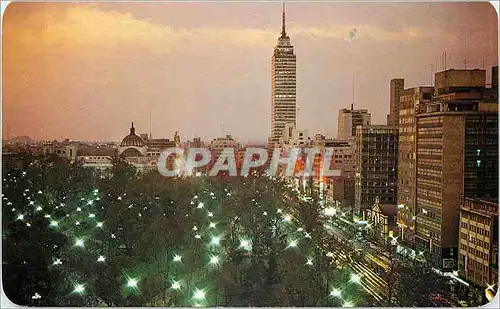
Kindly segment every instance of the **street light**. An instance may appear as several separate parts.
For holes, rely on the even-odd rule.
[[[80,247],[84,247],[84,240],[80,238],[78,238],[77,240],[76,238],[75,245],[75,246]]]
[[[76,286],[75,284],[74,291],[72,292],[76,293],[81,294],[83,294],[83,293],[85,289],[84,285],[82,284],[77,284]]]
[[[196,289],[194,293],[193,299],[194,298],[196,300],[204,300],[205,298],[206,293],[202,290]]]
[[[212,256],[209,262],[209,263],[213,265],[217,265],[219,262],[219,257],[217,256]]]
[[[213,236],[215,237],[212,237],[210,244],[217,246],[221,245],[220,244],[220,237],[219,237]]]
[[[333,289],[330,294],[330,296],[335,297],[341,298],[341,290],[336,288],[333,288]]]
[[[132,288],[137,288],[138,282],[138,280],[134,278],[129,278],[127,282],[127,287]]]
[[[290,240],[288,247],[293,248],[297,247],[298,241],[296,240]]]
[[[175,290],[179,290],[181,289],[181,285],[179,281],[174,281],[172,284],[171,288]]]
[[[173,258],[173,261],[176,262],[181,262],[182,257],[176,254],[175,254]]]

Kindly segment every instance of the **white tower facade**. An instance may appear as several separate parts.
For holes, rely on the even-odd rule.
[[[274,143],[279,142],[286,124],[293,124],[294,128],[296,125],[297,114],[296,95],[296,56],[294,53],[294,47],[290,44],[290,39],[286,32],[285,23],[285,8],[283,3],[282,24],[282,31],[277,44],[274,49],[274,53],[272,59],[272,104],[270,141]]]

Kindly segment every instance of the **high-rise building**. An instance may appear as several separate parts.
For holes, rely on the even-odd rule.
[[[343,206],[350,209],[354,206],[355,194],[355,183],[354,179],[355,173],[355,152],[356,144],[353,138],[347,141],[335,140],[325,140],[321,143],[324,148],[333,148],[333,154],[330,169],[341,171],[341,175],[336,177],[329,177],[326,179],[325,192],[325,199],[329,202],[338,202]]]
[[[402,91],[404,90],[404,79],[399,78],[390,80],[390,109],[389,114],[387,117],[387,125],[392,126],[397,126],[399,123],[400,96]]]
[[[356,137],[356,149],[355,200],[354,215],[360,215],[362,210],[372,208],[376,201],[382,204],[396,204],[397,200],[397,173],[398,145],[398,127],[381,125],[372,125],[370,126],[358,126]]]
[[[290,39],[286,32],[285,21],[285,8],[283,3],[282,22],[282,31],[277,44],[274,49],[274,53],[272,57],[272,100],[271,123],[271,134],[269,140],[270,144],[279,142],[281,136],[286,124],[292,124],[296,126],[297,111],[296,100],[296,56],[294,53],[294,47],[290,44]]]
[[[417,176],[415,244],[429,253],[430,261],[434,266],[444,270],[456,269],[458,254],[459,210],[461,197],[479,198],[486,200],[497,200],[498,196],[498,104],[494,97],[486,97],[485,86],[485,70],[449,70],[435,74],[435,95],[431,103],[426,104],[424,112],[417,115],[417,151],[416,158]],[[471,85],[467,87],[467,80]]]
[[[398,224],[400,228],[400,238],[405,243],[413,243],[415,224],[416,182],[416,116],[420,107],[431,101],[434,87],[414,87],[401,91],[399,112],[398,163]]]
[[[460,276],[473,283],[478,286],[485,288],[498,283],[498,219],[499,211],[498,204],[492,202],[467,198],[461,199],[460,212],[460,238],[459,261],[458,268]]]
[[[458,70],[452,69],[442,71],[435,73],[435,95],[441,95],[453,93],[460,93],[483,92],[486,85],[486,77],[485,70],[475,69],[468,70],[462,69]]]
[[[337,139],[342,140],[348,140],[352,138],[356,137],[356,127],[359,125],[366,126],[371,124],[371,115],[367,109],[354,109],[353,105],[351,105],[351,109],[340,109],[338,117],[338,122]]]

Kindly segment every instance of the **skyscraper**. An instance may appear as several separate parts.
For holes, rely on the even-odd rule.
[[[371,115],[367,109],[354,109],[353,105],[351,105],[351,109],[343,109],[339,111],[338,122],[337,139],[342,140],[348,140],[352,138],[356,137],[356,127],[359,125],[366,126],[371,124]]]
[[[389,114],[387,117],[387,125],[392,126],[399,126],[399,111],[400,97],[401,93],[404,89],[404,79],[397,78],[399,79],[392,79],[390,83],[390,109]]]
[[[406,243],[412,243],[415,229],[416,179],[416,142],[417,138],[416,121],[416,116],[419,110],[424,107],[426,103],[430,102],[434,89],[433,87],[414,87],[402,91],[400,97],[399,115],[398,174],[398,223],[401,229],[401,239]]]
[[[417,115],[416,192],[416,216],[415,241],[416,245],[430,253],[430,262],[436,267],[445,270],[456,269],[458,253],[460,201],[461,197],[482,199],[483,200],[497,202],[498,198],[498,103],[495,97],[485,97],[485,70],[446,70],[435,74],[435,95],[432,102],[425,104],[425,111]]]
[[[270,142],[275,143],[279,141],[286,124],[290,123],[296,126],[296,120],[297,116],[296,107],[296,57],[294,53],[294,47],[290,44],[290,39],[286,32],[285,21],[285,7],[283,3],[282,22],[282,31],[277,44],[274,49],[274,53],[272,57],[272,100],[271,129]]]
[[[397,201],[397,184],[398,136],[398,127],[394,126],[376,125],[358,126],[356,138],[356,153],[355,196],[354,215],[362,215],[366,209],[371,209],[377,200],[381,204],[388,204],[395,205]]]

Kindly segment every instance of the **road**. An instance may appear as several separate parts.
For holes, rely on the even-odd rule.
[[[329,247],[328,249],[336,259],[336,264],[345,264],[361,277],[361,281],[363,288],[377,300],[380,301],[386,298],[387,292],[387,283],[374,271],[370,267],[364,260],[358,260],[358,257],[352,257],[353,252],[348,252],[343,248],[333,248]],[[361,255],[363,259],[376,259],[372,252],[367,251],[364,245],[357,241],[353,241],[352,243],[356,251]],[[327,231],[336,237],[345,240],[346,236],[341,230],[329,224],[324,224]]]
[[[347,265],[351,269],[360,276],[363,288],[378,301],[387,299],[387,284],[377,271],[385,271],[389,270],[389,258],[387,253],[381,248],[375,244],[367,241],[362,241],[356,240],[356,233],[349,230],[348,226],[356,227],[356,224],[341,217],[336,217],[336,225],[343,225],[344,229],[340,228],[329,223],[324,224],[325,229],[336,238],[342,242],[349,242],[355,250],[347,252],[342,248],[333,248],[329,247],[328,250],[332,252],[334,257],[338,257],[334,263]],[[456,306],[456,302],[445,298],[441,296],[433,300],[434,305],[438,307],[449,306]]]

